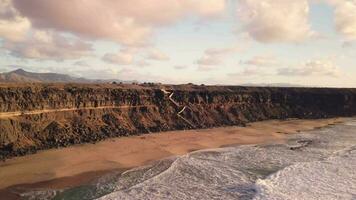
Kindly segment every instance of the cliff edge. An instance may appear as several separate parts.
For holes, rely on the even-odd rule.
[[[242,126],[249,122],[273,119],[299,118],[303,119],[351,116],[356,115],[356,89],[304,88],[267,88],[230,86],[158,85],[149,84],[141,85],[89,84],[33,84],[29,86],[24,84],[8,84],[0,86],[0,158],[4,159],[36,152],[38,150],[62,147],[81,143],[96,142],[108,138],[174,130],[195,129],[237,125]]]

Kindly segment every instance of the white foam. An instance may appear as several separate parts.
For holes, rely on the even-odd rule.
[[[251,145],[214,149],[198,151],[183,156],[166,159],[149,166],[140,167],[121,174],[114,174],[101,179],[93,185],[75,190],[65,191],[56,197],[56,199],[66,199],[57,197],[62,196],[68,197],[83,196],[83,191],[93,198],[102,196],[100,200],[117,200],[152,199],[156,200],[177,199],[181,200],[190,199],[222,199],[226,200],[245,199],[273,199],[277,200],[330,199],[356,199],[356,172],[354,168],[356,164],[356,123],[354,121],[349,123],[305,133],[294,135],[287,144]]]
[[[207,160],[203,159],[197,159],[188,155],[186,155],[177,159],[169,168],[156,176],[144,181],[125,190],[121,190],[113,193],[101,198],[102,200],[131,199],[218,199],[222,198],[227,199],[232,199],[237,197],[241,194],[236,189],[237,184],[242,187],[250,185],[252,189],[252,180],[242,172],[231,166],[227,165],[223,166],[221,162],[217,162],[211,159]],[[227,192],[229,189],[232,191]],[[236,192],[233,191],[235,188]]]
[[[355,146],[356,141],[355,126],[354,122],[324,129],[316,130],[312,133],[297,134],[288,145],[243,146],[199,151],[177,158],[170,167],[153,176],[138,183],[130,188],[122,189],[101,198],[103,200],[130,199],[254,199],[274,199],[278,200],[291,199],[350,199],[355,198],[356,188],[356,172],[353,168],[356,164]],[[305,144],[296,149],[291,148],[301,143]],[[272,173],[276,173],[270,176],[264,176]]]
[[[331,158],[325,161],[321,161],[305,163],[297,163],[277,172],[277,173],[264,180],[258,180],[256,184],[258,191],[259,191],[254,200],[294,200],[298,199],[303,200],[313,199],[332,200],[343,199],[341,200],[351,199],[349,200],[356,199],[356,151],[352,151],[345,155]]]

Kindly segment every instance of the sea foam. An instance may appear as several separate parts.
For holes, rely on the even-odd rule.
[[[199,151],[174,159],[172,165],[157,175],[124,190],[118,190],[101,198],[103,200],[126,199],[260,199],[355,199],[356,189],[356,154],[355,150],[356,138],[356,122],[352,121],[347,123],[296,135],[289,140],[287,144],[253,145]]]
[[[167,158],[151,165],[129,170],[122,174],[114,173],[103,177],[94,183],[79,187],[57,192],[54,199],[98,199],[103,200],[170,199],[186,200],[191,199],[259,199],[345,199],[356,199],[356,172],[354,168],[356,164],[356,120],[347,123],[293,135],[286,144],[249,145],[197,151],[183,156]]]
[[[356,151],[354,150],[347,154],[340,156],[331,158],[324,161],[320,161],[303,163],[299,163],[289,166],[265,179],[259,179],[256,184],[258,192],[254,199],[259,200],[263,199],[276,200],[317,199],[329,200],[346,199],[356,199],[356,172],[355,168],[356,164]]]

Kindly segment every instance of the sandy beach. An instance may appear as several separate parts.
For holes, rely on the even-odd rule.
[[[309,120],[290,120],[282,121],[274,120],[251,123],[246,127],[228,127],[200,130],[176,131],[113,139],[100,142],[96,144],[86,144],[65,148],[38,152],[37,154],[14,158],[0,164],[0,197],[9,199],[14,196],[9,194],[10,191],[15,191],[22,188],[65,188],[83,184],[113,170],[123,170],[147,164],[154,161],[170,156],[181,155],[196,150],[214,148],[225,146],[243,144],[257,144],[274,142],[275,143],[282,142],[287,138],[288,134],[296,134],[301,131],[306,131],[342,122],[346,120],[345,118],[335,118],[331,119]]]

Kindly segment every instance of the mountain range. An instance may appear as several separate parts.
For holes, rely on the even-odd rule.
[[[29,72],[22,69],[18,69],[13,71],[8,72],[0,73],[0,82],[7,83],[18,83],[22,82],[41,83],[98,83],[119,82],[123,82],[128,83],[128,81],[123,81],[114,79],[106,80],[98,80],[82,78],[79,78],[64,74],[52,73],[39,73]]]
[[[79,78],[64,74],[54,73],[41,73],[29,72],[22,69],[18,69],[13,71],[8,72],[0,73],[0,83],[110,83],[115,82],[120,83],[118,82],[127,83],[136,83],[139,81],[125,81],[114,79],[93,79]],[[246,83],[248,84],[243,84],[240,86],[257,87],[255,86],[262,87],[303,87],[302,85],[286,84],[284,83],[266,84],[261,83],[257,84],[250,84]]]

